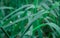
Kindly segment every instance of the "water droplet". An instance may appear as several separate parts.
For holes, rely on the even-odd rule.
[[[13,23],[11,20],[10,23]]]

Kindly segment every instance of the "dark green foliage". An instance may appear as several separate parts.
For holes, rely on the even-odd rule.
[[[60,38],[60,8],[59,10],[60,4],[59,5],[60,1],[60,0],[0,0],[0,38]]]

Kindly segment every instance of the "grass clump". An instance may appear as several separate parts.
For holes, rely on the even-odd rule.
[[[59,13],[60,11],[59,6],[60,8],[60,3],[59,5],[60,1],[58,0],[0,0],[0,38],[60,38],[60,13]]]

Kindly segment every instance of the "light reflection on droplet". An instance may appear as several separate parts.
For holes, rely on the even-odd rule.
[[[13,23],[11,20],[10,23]]]

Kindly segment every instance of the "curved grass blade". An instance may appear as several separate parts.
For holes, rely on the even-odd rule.
[[[47,11],[43,12],[45,11],[41,11],[39,12],[38,13],[31,22],[27,24],[28,27],[26,29],[23,33],[20,38],[22,38],[27,31],[28,31],[31,26],[32,23],[43,15],[44,14],[49,12]],[[39,14],[40,12],[40,16]],[[37,18],[36,19],[36,17],[37,17]]]
[[[12,7],[6,7],[2,6],[4,7],[0,7],[0,10],[5,9],[15,9]]]
[[[13,14],[26,7],[32,6],[32,4],[27,4],[29,5],[25,5],[17,9],[5,17],[4,17],[2,21],[6,20],[7,18]]]

